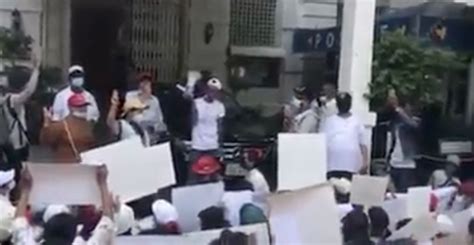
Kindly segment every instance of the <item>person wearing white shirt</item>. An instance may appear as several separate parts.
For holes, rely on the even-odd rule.
[[[320,99],[321,106],[320,111],[321,123],[328,118],[338,113],[338,109],[336,104],[336,100],[337,90],[335,85],[331,83],[325,83],[323,86],[322,96],[318,99]]]
[[[89,105],[87,113],[87,118],[89,121],[93,121],[97,122],[100,116],[100,113],[98,108],[97,103],[93,95],[89,92],[84,89],[84,70],[81,66],[75,65],[70,67],[68,71],[69,77],[69,86],[62,90],[56,95],[52,108],[52,121],[60,121],[66,118],[70,113],[67,101],[74,93],[83,93]]]
[[[10,237],[15,213],[15,207],[11,203],[9,199],[10,192],[11,192],[15,185],[14,176],[14,170],[7,171],[0,171],[0,245],[7,241]]]
[[[148,107],[143,112],[143,120],[141,123],[143,128],[144,128],[151,134],[162,133],[167,131],[167,127],[164,121],[162,109],[159,101],[152,93],[152,79],[151,75],[147,73],[144,73],[139,76],[138,80],[139,84],[139,90],[131,91],[126,94],[126,100],[133,99],[138,99],[142,101]]]
[[[222,102],[217,99],[220,91],[222,90],[222,84],[217,78],[211,78],[208,82],[207,90],[205,97],[194,99],[193,117],[192,140],[191,164],[201,156],[208,154],[218,157],[222,136],[222,121],[225,115],[225,108]]]
[[[353,175],[359,173],[364,173],[368,167],[368,143],[366,142],[365,131],[361,122],[350,112],[352,104],[352,97],[347,93],[339,93],[336,99],[338,110],[338,114],[330,117],[326,120],[322,127],[322,133],[325,133],[327,144],[327,155],[328,159],[327,178],[345,178],[351,180]]]
[[[300,134],[317,133],[319,126],[319,117],[317,113],[317,107],[314,107],[314,103],[312,103],[313,99],[312,100],[312,95],[306,87],[300,96],[299,102],[300,106],[297,111],[296,116],[295,115],[291,124],[290,133],[296,133]]]

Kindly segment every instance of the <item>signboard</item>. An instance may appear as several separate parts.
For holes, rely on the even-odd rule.
[[[317,30],[305,29],[296,30],[294,34],[293,45],[293,53],[300,53],[320,51],[330,51],[339,49],[341,28],[339,27],[333,27],[335,28],[321,29]]]

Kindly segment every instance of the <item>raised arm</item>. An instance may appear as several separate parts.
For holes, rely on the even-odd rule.
[[[119,132],[119,123],[117,119],[116,119],[119,107],[119,100],[118,91],[114,90],[112,95],[110,108],[108,113],[107,120],[107,124],[110,129],[114,135],[117,135]]]
[[[13,107],[17,107],[23,105],[30,98],[37,88],[39,75],[39,70],[40,62],[34,56],[32,59],[33,67],[33,71],[28,82],[20,93],[12,94],[11,99],[11,103]]]
[[[107,166],[103,165],[97,168],[97,183],[99,187],[101,195],[102,206],[103,216],[105,216],[111,219],[113,219],[114,209],[114,205],[111,194],[110,194],[107,183],[108,173]]]
[[[90,104],[88,108],[87,119],[91,121],[97,122],[99,120],[100,114],[96,100],[90,93],[89,96],[89,100]]]

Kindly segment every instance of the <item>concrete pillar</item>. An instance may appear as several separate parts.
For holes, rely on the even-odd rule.
[[[338,86],[340,91],[350,92],[353,98],[353,112],[362,120],[367,129],[368,142],[371,142],[372,128],[375,125],[376,115],[369,112],[369,102],[363,97],[368,91],[368,85],[371,80],[372,61],[374,34],[374,28],[376,4],[376,0],[352,0],[350,1],[344,1],[342,27],[341,49]]]

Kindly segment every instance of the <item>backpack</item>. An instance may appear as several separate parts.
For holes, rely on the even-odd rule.
[[[2,98],[0,96],[0,145],[6,145],[11,143],[10,140],[10,123],[8,119],[7,114],[8,113],[6,108],[10,97],[6,96]]]
[[[22,122],[20,121],[17,111],[13,107],[11,103],[11,97],[8,97],[6,102],[7,106],[6,106],[9,113],[13,120],[9,128],[9,129],[11,133],[17,123],[18,127],[19,133],[19,139],[20,143],[23,143],[24,141],[24,136],[26,139],[27,143],[31,142],[26,129]]]

